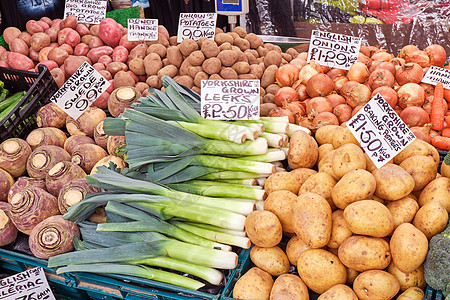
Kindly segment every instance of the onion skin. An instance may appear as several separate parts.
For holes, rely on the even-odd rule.
[[[377,63],[373,63],[369,70],[370,73],[374,72],[376,70],[381,69],[385,69],[389,71],[395,76],[396,71],[395,66],[392,62],[375,62]]]
[[[64,145],[64,150],[66,150],[71,156],[75,147],[79,146],[77,145],[88,144],[96,144],[96,142],[91,138],[87,136],[83,135],[72,135],[74,136],[70,136],[66,141]]]
[[[398,57],[401,58],[405,59],[408,55],[415,51],[420,50],[417,46],[413,45],[407,45],[403,47],[402,48],[398,53]]]
[[[415,63],[407,63],[403,65],[396,69],[396,73],[395,78],[399,85],[403,85],[409,83],[420,83],[422,80],[424,74],[423,73],[422,67]]]
[[[28,187],[15,194],[12,198],[10,204],[11,205],[10,214],[12,221],[18,230],[28,235],[32,232],[31,231],[36,225],[50,216],[59,214],[56,197],[47,192],[42,189],[35,187]]]
[[[395,80],[394,76],[389,70],[383,69],[377,69],[371,73],[368,80],[368,83],[371,89],[374,90],[382,86],[384,86],[393,87],[394,85]]]
[[[334,78],[333,77],[333,82],[335,86],[335,91],[339,93],[340,93],[341,90],[344,84],[348,82],[350,80],[345,76],[338,76]]]
[[[91,106],[86,109],[80,117],[76,120],[69,116],[66,119],[66,128],[70,135],[86,135],[92,138],[93,136],[95,126],[102,120],[106,118],[106,113],[101,109],[91,105]]]
[[[370,50],[371,49],[367,48],[369,47],[363,44],[361,44],[360,49],[360,53],[365,54],[363,55],[369,56],[371,55]]]
[[[359,53],[358,56],[357,62],[360,62],[364,64],[369,68],[371,66],[372,62],[371,58],[361,53]]]
[[[405,123],[408,127],[421,127],[430,122],[430,118],[428,114],[423,108],[416,106],[410,106],[403,109],[404,110],[400,113],[400,117]]]
[[[425,54],[430,58],[430,65],[432,65],[440,67],[444,67],[445,62],[447,57],[445,49],[440,45],[434,44],[429,46],[424,49]]]
[[[360,83],[364,83],[367,79],[369,76],[369,70],[365,64],[361,62],[356,62],[356,63],[352,65],[348,71],[347,76],[347,78],[351,81],[355,81]]]
[[[334,84],[332,79],[325,74],[321,73],[320,73],[311,77],[306,85],[306,90],[308,94],[311,98],[318,97],[323,97],[329,94],[333,91],[334,87]]]
[[[289,123],[294,123],[295,121],[294,114],[290,110],[283,108],[279,107],[273,110],[269,113],[269,117],[275,117],[288,116]]]
[[[71,162],[67,161],[64,161],[57,164],[47,173],[46,178],[46,185],[47,191],[57,198],[60,190],[65,183],[73,179],[81,178],[85,178],[86,174],[83,169],[79,166]]]
[[[95,164],[101,159],[107,156],[107,152],[101,147],[95,144],[86,144],[82,145],[75,147],[72,153],[72,162],[80,166],[86,173],[90,173]]]
[[[299,95],[297,91],[291,87],[282,87],[276,92],[274,101],[277,106],[282,106],[282,105],[285,101],[290,102],[299,101]]]
[[[291,86],[298,80],[299,76],[300,69],[296,66],[292,64],[286,64],[281,66],[280,66],[276,72],[276,81],[279,85],[283,87],[287,86]]]
[[[307,102],[306,107],[306,113],[309,117],[313,118],[319,114],[323,112],[328,112],[332,113],[333,107],[331,103],[327,98],[323,97],[315,97],[311,99],[311,100]]]
[[[10,206],[8,203],[4,202],[0,202],[0,246],[4,246],[9,244],[13,242],[16,238],[18,233],[18,231],[14,224],[12,222],[10,216]]]
[[[341,104],[345,104],[346,102],[344,97],[338,94],[331,94],[325,97],[327,98],[327,99],[331,104],[333,108]]]
[[[340,104],[333,108],[333,113],[337,118],[340,124],[341,123],[348,121],[352,116],[352,109],[349,105],[345,104]]]
[[[299,75],[299,82],[306,85],[311,77],[319,73],[311,64],[307,64],[300,70]]]
[[[285,102],[282,107],[292,111],[293,114],[306,115],[306,106],[304,103],[297,101],[295,102]]]
[[[127,165],[122,158],[119,157],[114,155],[108,155],[96,163],[94,167],[92,169],[90,173],[90,175],[96,174],[99,167],[102,166],[109,167],[110,163],[116,164],[115,165],[117,169],[118,167],[122,171]]]
[[[398,99],[398,103],[400,107],[404,109],[405,108],[409,106],[422,106],[425,100],[425,92],[421,86],[415,83],[408,83],[404,85],[400,87],[401,88],[397,91]]]
[[[373,60],[371,61],[382,61],[387,62],[394,58],[394,55],[387,52],[387,50],[383,49],[381,49],[372,54],[370,58]]]
[[[329,72],[326,73],[326,75],[330,77],[332,79],[338,76],[346,76],[347,74],[347,70],[339,69],[335,68],[331,68]]]
[[[410,129],[417,138],[424,141],[428,143],[431,143],[431,134],[430,136],[431,130],[431,125],[426,125],[422,127],[411,127]]]
[[[14,183],[14,178],[6,171],[0,168],[0,201],[6,201],[8,196],[8,193],[11,187]]]
[[[334,125],[338,126],[339,125],[339,121],[338,119],[333,113],[329,112],[323,112],[321,113],[320,113],[313,119],[312,124],[313,128],[317,129],[323,126],[328,125]]]
[[[48,172],[53,166],[60,162],[65,161],[70,161],[71,159],[70,154],[62,148],[57,146],[49,145],[44,145],[36,148],[31,154],[28,158],[27,163],[27,171],[29,176],[35,178],[41,179],[45,179]]]
[[[306,90],[306,86],[302,84],[299,84],[297,88],[296,89],[297,92],[299,96],[299,101],[303,101],[307,99],[308,97],[309,99],[309,97]]]
[[[20,176],[16,181],[11,187],[9,190],[7,200],[9,204],[10,202],[12,197],[18,192],[28,187],[37,187],[46,190],[45,181],[41,179],[33,178],[24,176]]]
[[[365,85],[354,81],[348,81],[348,82],[344,84],[340,92],[340,93],[346,100],[348,105],[349,105],[353,108],[354,108],[359,105],[363,105],[367,103],[370,99],[371,93],[370,89]]]
[[[377,94],[379,93],[389,104],[393,109],[397,104],[398,100],[397,92],[393,89],[393,88],[385,86],[382,86],[372,91],[371,98],[372,98]]]
[[[61,128],[65,126],[66,119],[68,115],[54,103],[50,102],[39,109],[36,115],[36,120],[38,127],[50,127]]]
[[[34,256],[43,259],[47,259],[53,256],[69,252],[75,249],[72,241],[74,236],[80,237],[80,232],[77,224],[67,220],[64,220],[61,215],[56,215],[48,218],[37,224],[30,234],[29,241],[30,249]],[[56,240],[50,239],[52,238],[56,238]]]
[[[31,148],[28,143],[24,140],[19,138],[11,138],[6,140],[0,144],[0,167],[9,173],[12,177],[16,178],[24,174],[26,170],[27,160],[32,152]]]
[[[85,195],[94,193],[98,193],[102,190],[99,188],[93,187],[88,184],[85,178],[77,178],[79,179],[74,179],[67,182],[62,186],[58,195],[58,207],[61,214],[63,215],[68,212],[68,207],[69,207],[79,202],[73,201],[75,202],[71,203],[71,199],[70,197],[72,192],[79,192],[80,198],[75,200],[83,200]]]

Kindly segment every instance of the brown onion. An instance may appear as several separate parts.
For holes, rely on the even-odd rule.
[[[430,122],[430,118],[428,113],[422,108],[417,106],[409,106],[405,108],[404,108],[402,112],[400,113],[400,117],[405,123],[408,127],[420,127]]]
[[[394,76],[389,70],[383,69],[377,69],[371,73],[368,80],[368,83],[371,89],[374,90],[379,87],[384,86],[393,87],[394,85],[395,80]]]
[[[349,105],[345,104],[340,104],[333,108],[333,113],[338,119],[340,124],[341,123],[348,121],[352,116],[352,109]]]
[[[299,84],[297,88],[296,89],[297,92],[299,96],[299,101],[303,101],[309,97],[306,90],[306,86],[303,84]]]
[[[424,141],[428,143],[431,143],[431,130],[432,124],[427,124],[421,127],[411,127],[410,129],[417,138]],[[435,133],[439,135],[438,133],[434,131]]]
[[[309,96],[313,98],[314,97],[320,97],[328,95],[334,88],[334,84],[331,78],[326,75],[327,74],[320,73],[311,77],[308,81],[306,85],[306,90]]]
[[[405,58],[406,56],[415,51],[420,50],[417,46],[413,45],[406,45],[399,51],[398,56],[400,58],[406,59]]]
[[[279,67],[277,71],[276,72],[276,81],[279,85],[283,87],[287,86],[291,87],[298,79],[300,69],[299,68],[292,64],[286,64],[284,65]]]
[[[427,54],[423,51],[419,50],[417,50],[407,54],[405,57],[405,62],[408,63],[413,62],[411,63],[416,63],[422,67],[428,67],[430,64],[430,59]]]
[[[387,101],[392,108],[394,108],[397,104],[398,99],[397,94],[397,93],[393,88],[386,86],[381,86],[383,87],[379,87],[372,92],[371,97],[372,98],[378,93]]]
[[[384,49],[380,49],[371,56],[372,61],[390,61],[393,57],[394,59],[394,55],[387,52],[388,51]]]
[[[363,44],[361,44],[360,49],[360,53],[361,53],[367,56],[370,56],[370,51],[369,47]]]
[[[430,137],[431,139],[436,136],[440,136],[440,135],[437,131],[431,130],[430,131]]]
[[[287,109],[279,107],[273,110],[269,113],[269,117],[278,117],[287,116],[289,121],[289,123],[295,123],[294,115],[293,112],[288,109]]]
[[[307,61],[308,53],[309,52],[300,52],[296,58],[296,59],[300,59],[306,61]]]
[[[333,108],[332,104],[330,102],[327,98],[323,97],[315,97],[306,103],[306,112],[308,116],[313,117],[323,112],[332,112]]]
[[[354,81],[347,81],[349,82],[345,83],[341,89],[340,93],[346,100],[348,105],[349,105],[353,108],[359,105],[362,105],[366,103],[370,100],[371,92],[369,88],[365,85]]]
[[[361,53],[359,53],[358,56],[357,62],[361,62],[367,66],[368,67],[370,67],[372,63],[372,62],[371,58]]]
[[[289,62],[289,64],[293,65],[299,69],[303,68],[303,65],[304,67],[307,63],[306,60],[300,59],[298,57],[294,59]]]
[[[356,63],[352,65],[348,71],[347,76],[347,78],[351,81],[355,81],[360,83],[364,83],[369,76],[369,70],[365,64],[361,62],[356,62]]]
[[[396,115],[400,115],[402,111],[402,108],[398,105],[394,107],[394,111],[398,114]]]
[[[306,105],[303,103],[298,101],[292,102],[286,102],[288,101],[284,102],[282,107],[290,110],[293,114],[306,115]]]
[[[319,73],[311,64],[307,64],[300,70],[299,75],[299,82],[306,85],[311,77]]]
[[[347,72],[347,70],[339,69],[335,68],[331,68],[326,74],[332,79],[338,76],[346,76]]]
[[[349,79],[345,76],[338,76],[333,78],[333,82],[335,87],[335,91],[339,93],[342,87],[345,83],[349,81]]]
[[[380,48],[376,46],[368,46],[369,53],[370,53],[369,57],[373,55],[375,53],[380,50]]]
[[[424,51],[428,56],[430,59],[430,65],[434,65],[439,67],[443,67],[447,58],[445,48],[440,45],[434,44],[425,48]]]
[[[422,83],[418,84],[424,89],[425,94],[425,98],[428,99],[432,100],[434,96],[434,86],[430,84]],[[445,94],[445,89],[444,91],[444,96]]]
[[[275,95],[274,102],[276,105],[281,106],[285,101],[290,102],[299,101],[299,95],[296,90],[291,87],[282,87],[277,91]]]
[[[434,97],[433,96],[429,99],[425,99],[424,104],[423,103],[422,107],[429,115],[431,115],[431,111],[432,103]]]
[[[345,98],[342,96],[334,93],[327,96],[326,97],[327,99],[331,104],[333,108],[340,104],[345,104]]]
[[[398,99],[398,103],[400,107],[404,109],[405,108],[409,106],[422,106],[424,102],[425,98],[425,93],[423,89],[419,84],[415,83],[408,83],[403,85],[402,85],[398,91],[397,90]]]
[[[396,71],[395,66],[392,62],[386,62],[382,61],[384,62],[379,62],[373,63],[369,70],[370,74],[371,73],[378,69],[385,69],[389,71],[393,74],[394,76]]]
[[[402,58],[396,57],[398,58],[394,58],[389,61],[393,64],[395,65],[393,66],[396,66],[405,64],[405,60]]]
[[[423,73],[422,67],[415,63],[407,63],[396,69],[396,73],[395,78],[397,81],[399,85],[403,85],[407,83],[420,83],[422,80],[424,74]]]
[[[316,129],[326,125],[339,125],[339,121],[338,119],[333,113],[329,112],[322,112],[315,117],[312,122],[312,126]]]
[[[309,129],[312,129],[312,119],[306,116],[295,115],[295,124],[302,126]]]

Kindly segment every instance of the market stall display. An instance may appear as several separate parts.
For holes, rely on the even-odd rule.
[[[63,20],[30,21],[25,35],[11,27],[3,34],[11,51],[0,48],[0,65],[23,72],[48,69],[59,88],[86,61],[112,84],[79,118],[73,119],[47,98],[29,117],[37,126],[3,139],[0,148],[0,197],[5,203],[0,212],[5,230],[1,244],[8,245],[18,233],[28,239],[29,247],[34,256],[48,260],[48,267],[68,278],[80,272],[113,273],[120,278],[199,296],[212,286],[226,297],[232,295],[239,299],[282,297],[291,292],[302,299],[318,293],[324,299],[335,293],[371,298],[373,293],[392,298],[402,292],[422,294],[426,284],[422,265],[429,250],[429,240],[443,232],[448,222],[448,166],[436,148],[448,151],[448,89],[420,82],[429,65],[443,67],[447,54],[441,46],[433,45],[422,50],[412,45],[405,46],[397,57],[375,46],[362,46],[358,61],[346,71],[306,61],[307,54],[291,48],[286,51],[239,27],[229,34],[217,29],[215,39],[185,40],[179,44],[160,26],[157,42],[129,42],[124,27],[112,19],[104,19],[100,25],[78,24],[74,16]],[[379,91],[419,138],[378,170],[346,126],[346,122]],[[260,79],[261,117],[257,121],[224,121],[202,119],[200,109],[201,79]],[[250,259],[253,267],[247,271],[243,266]],[[13,107],[18,111],[24,109],[21,102]],[[285,289],[289,285],[297,286],[291,291]]]

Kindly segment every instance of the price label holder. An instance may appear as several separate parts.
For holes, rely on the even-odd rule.
[[[377,168],[380,168],[412,142],[416,137],[385,100],[379,93],[374,97],[365,105],[347,122],[347,126],[363,148]]]
[[[450,89],[450,70],[443,68],[442,68],[435,66],[430,66],[423,78],[422,81],[424,83],[435,85],[439,82],[443,83],[442,84],[445,89]]]
[[[78,23],[98,24],[106,17],[107,1],[95,0],[66,0],[65,3],[64,18],[66,18],[70,15],[76,15]]]
[[[0,280],[0,300],[56,300],[47,281],[43,268],[39,267],[36,267]]]
[[[201,114],[203,118],[214,120],[258,120],[260,113],[260,80],[242,80],[201,80]]]
[[[186,39],[192,39],[197,42],[201,37],[205,37],[210,39],[214,39],[217,16],[217,13],[181,13],[179,19],[177,38],[177,42],[179,43]]]
[[[154,41],[158,40],[158,19],[128,19],[128,41]]]
[[[361,38],[340,34],[320,31],[318,30],[312,30],[310,42],[308,51],[307,62],[313,60],[321,65],[341,69],[348,70],[353,64],[357,62],[359,52],[361,44]]]
[[[76,120],[98,97],[103,94],[110,85],[109,81],[108,81],[88,63],[84,62],[77,70],[50,99],[53,102],[70,116]]]

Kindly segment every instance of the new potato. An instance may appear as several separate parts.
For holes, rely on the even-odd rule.
[[[444,207],[440,202],[436,201],[432,201],[422,206],[417,212],[412,223],[418,229],[424,233],[426,237],[430,240],[432,236],[438,234],[444,230],[448,222],[448,213]]]
[[[250,257],[252,262],[259,268],[265,271],[274,276],[277,276],[288,273],[290,265],[289,266],[289,261],[285,253],[277,246],[273,247],[262,247],[254,246],[250,252]]]
[[[281,240],[282,236],[282,227],[280,222],[275,214],[269,211],[252,211],[247,217],[245,223],[245,230],[250,240],[256,245],[262,247],[273,247],[277,245]]]
[[[273,212],[277,216],[281,223],[283,232],[294,233],[292,218],[292,207],[297,196],[297,195],[289,191],[283,190],[279,190],[271,193],[264,202],[264,210]]]
[[[274,283],[272,276],[268,273],[256,267],[254,267],[249,270],[237,281],[233,290],[233,298],[237,299],[254,300],[260,300],[269,299],[271,290]]]
[[[369,270],[358,275],[355,280],[353,284],[353,289],[360,300],[381,300],[392,299],[398,292],[400,288],[400,285],[398,281],[394,276],[387,272],[379,270]]]
[[[285,274],[278,276],[273,285],[272,289],[270,293],[270,300],[290,300],[288,299],[297,300],[309,300],[309,294],[308,289],[304,282],[302,281],[300,277],[292,274]]]
[[[286,254],[291,264],[296,266],[298,261],[298,259],[301,253],[306,250],[310,249],[312,248],[308,247],[299,236],[295,235],[288,242],[286,246]]]
[[[400,286],[400,291],[404,291],[411,287],[418,287],[422,289],[426,287],[426,284],[424,276],[424,269],[423,265],[420,266],[415,270],[411,272],[407,273],[402,272],[397,268],[393,262],[387,267],[387,271],[395,277],[396,277],[399,282]]]
[[[349,144],[345,144],[335,150],[332,160],[332,167],[334,174],[340,178],[351,171],[358,169],[366,169],[366,161],[364,155],[364,153],[360,147],[354,144],[350,143]]]
[[[338,249],[341,244],[349,237],[352,236],[353,232],[350,229],[344,217],[344,211],[342,210],[337,210],[332,213],[332,225],[331,236],[329,241],[327,245],[327,247],[335,249]]]
[[[394,164],[387,164],[379,169],[373,171],[372,174],[375,178],[376,182],[376,186],[375,195],[383,199],[391,201],[395,201],[400,199],[411,193],[413,191],[415,184],[414,178],[407,172],[402,168]]]
[[[317,300],[358,300],[358,298],[353,290],[348,286],[344,284],[337,284],[318,297]]]
[[[372,174],[365,170],[361,169],[357,169],[349,172],[342,177],[336,184],[333,188],[331,195],[334,203],[338,208],[344,209],[350,204],[357,201],[368,199],[374,194],[376,187],[376,182],[375,178]]]

